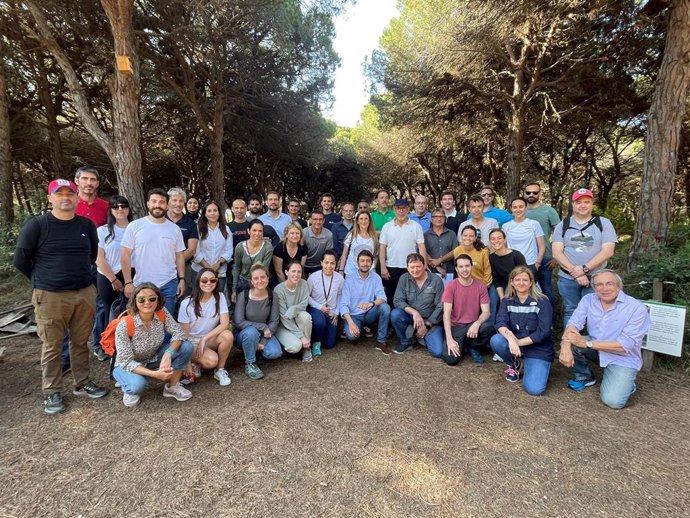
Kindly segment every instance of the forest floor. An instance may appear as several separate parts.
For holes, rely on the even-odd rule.
[[[555,363],[547,393],[539,398],[527,396],[518,385],[504,382],[500,363],[477,365],[465,360],[458,367],[448,367],[418,348],[399,355],[383,356],[371,343],[355,346],[342,343],[308,365],[293,357],[263,364],[265,379],[251,382],[243,373],[240,352],[231,357],[232,386],[222,388],[207,374],[192,389],[195,396],[184,404],[162,397],[160,383],[150,387],[136,410],[123,407],[120,392],[109,382],[107,363],[92,362],[94,379],[112,389],[102,400],[86,400],[66,395],[67,411],[59,416],[43,415],[40,385],[39,340],[34,336],[0,342],[6,348],[0,362],[0,428],[3,432],[0,450],[0,516],[143,516],[152,517],[185,516],[373,517],[558,516],[687,516],[690,500],[690,411],[690,381],[663,368],[638,377],[638,390],[628,408],[617,412],[604,407],[598,399],[598,385],[578,394],[566,389],[567,371]]]

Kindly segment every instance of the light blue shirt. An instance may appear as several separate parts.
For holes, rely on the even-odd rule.
[[[424,233],[430,229],[431,225],[431,212],[426,212],[423,216],[419,216],[414,212],[408,213],[408,216],[411,220],[415,221],[420,224]]]
[[[341,301],[340,310],[340,315],[350,314],[351,315],[358,315],[366,313],[366,311],[358,308],[358,304],[372,302],[377,299],[387,300],[381,278],[378,274],[373,271],[369,272],[367,277],[362,279],[358,270],[356,273],[347,276],[345,280]]]
[[[273,227],[277,234],[280,240],[283,238],[284,230],[287,225],[292,222],[292,218],[288,215],[284,213],[280,212],[278,218],[273,218],[268,211],[257,218],[266,225]]]
[[[618,341],[625,351],[620,353],[599,351],[600,366],[603,368],[610,364],[618,365],[634,369],[639,371],[642,365],[641,350],[642,340],[650,328],[650,319],[646,306],[634,298],[620,291],[614,305],[608,310],[604,310],[600,300],[594,292],[584,296],[575,310],[569,321],[567,326],[573,326],[580,332],[586,325],[591,340]]]

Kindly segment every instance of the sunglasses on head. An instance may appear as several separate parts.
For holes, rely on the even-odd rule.
[[[215,278],[200,278],[200,281],[198,281],[202,284],[213,284],[217,283],[217,279]]]
[[[129,208],[129,205],[127,204],[122,203],[118,203],[116,204],[111,204],[110,207],[112,209],[122,209]]]
[[[140,296],[136,297],[136,302],[142,304],[146,302],[152,303],[158,301],[158,296],[151,296],[149,297]]]

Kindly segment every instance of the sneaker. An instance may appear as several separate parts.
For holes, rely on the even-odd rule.
[[[395,348],[393,352],[397,354],[402,354],[406,350],[413,345],[410,343],[406,344],[400,343]]]
[[[385,342],[377,342],[376,349],[380,351],[384,354],[386,355],[390,355],[393,350],[392,346],[389,345]]]
[[[171,387],[167,382],[164,386],[163,395],[165,397],[170,397],[174,398],[178,401],[186,401],[192,397],[192,393],[184,387],[179,383]]]
[[[257,380],[263,378],[264,374],[255,362],[250,362],[245,365],[245,372],[248,377],[253,380]]]
[[[60,392],[53,392],[47,396],[44,400],[44,412],[49,415],[59,414],[65,410],[65,406],[63,402],[62,396]]]
[[[120,383],[116,381],[114,384],[115,388],[119,388],[121,387]]]
[[[123,393],[123,403],[126,407],[131,408],[137,407],[140,402],[140,397],[139,395]]]
[[[321,354],[321,346],[320,342],[316,342],[312,344],[311,351],[313,356],[320,356]]]
[[[470,352],[473,362],[477,364],[483,364],[485,360],[483,356],[480,352],[475,349],[470,349]]]
[[[231,379],[228,373],[225,368],[215,369],[214,378],[218,381],[221,386],[227,386],[231,384]]]
[[[98,347],[94,349],[93,353],[96,358],[100,361],[105,361],[110,359],[110,358],[101,347]]]
[[[505,380],[512,383],[518,382],[520,377],[519,373],[513,366],[507,368],[504,372],[505,376]]]
[[[192,363],[192,370],[195,378],[199,379],[202,375],[202,372],[200,367],[198,364],[194,363]]]
[[[90,398],[99,398],[103,397],[108,394],[108,390],[95,384],[92,380],[88,380],[87,382],[73,390],[73,394],[77,396],[87,396]]]
[[[311,362],[312,362],[313,358],[313,357],[312,353],[310,349],[304,349],[302,355],[302,362],[306,363]]]
[[[513,356],[513,366],[514,370],[518,372],[518,373],[522,378],[522,372],[521,374],[523,363],[522,357]]]
[[[586,388],[592,386],[596,384],[596,380],[592,378],[586,379],[573,379],[569,380],[567,385],[571,390],[578,391],[582,391]]]
[[[364,328],[363,326],[363,333],[365,338],[371,338],[375,335],[374,334],[371,329],[371,328],[365,326]]]
[[[492,358],[492,361],[495,362],[503,362],[503,360],[501,356],[496,353],[495,353]]]

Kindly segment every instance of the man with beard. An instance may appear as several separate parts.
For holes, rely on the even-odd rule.
[[[327,230],[332,231],[333,226],[337,223],[341,221],[341,216],[333,210],[334,206],[334,199],[332,193],[324,193],[320,200],[320,206],[324,216],[324,226]]]
[[[96,290],[93,284],[91,269],[97,257],[98,241],[95,225],[88,219],[74,214],[78,201],[77,186],[68,180],[58,179],[49,183],[48,198],[52,206],[51,212],[27,220],[20,232],[14,257],[14,266],[31,280],[33,289],[32,300],[36,317],[38,334],[42,342],[41,366],[42,370],[42,387],[45,395],[44,412],[51,415],[63,412],[65,408],[61,394],[63,371],[61,365],[61,352],[65,333],[69,332],[71,338],[70,351],[75,388],[73,395],[97,398],[105,396],[108,392],[89,379],[89,353],[88,338],[94,325]]]
[[[249,221],[247,218],[247,203],[242,199],[235,199],[232,203],[231,207],[233,218],[227,225],[233,236],[233,243],[235,246],[249,238],[248,228],[249,226]]]
[[[247,221],[251,221],[260,217],[262,213],[262,203],[261,198],[257,195],[253,194],[248,197],[248,212],[246,216]],[[274,247],[278,245],[280,241],[280,237],[272,225],[264,223],[263,231],[264,239],[271,242],[271,245]]]
[[[266,198],[267,211],[257,218],[264,223],[264,227],[267,225],[273,227],[279,238],[282,238],[286,225],[292,222],[292,218],[287,214],[280,212],[280,197],[278,193],[274,191],[269,191]]]
[[[292,222],[298,223],[303,229],[308,226],[307,222],[302,218],[300,213],[301,205],[299,201],[295,199],[291,199],[288,203],[288,216],[290,216]]]
[[[177,298],[184,293],[186,284],[184,254],[185,248],[182,232],[179,227],[165,217],[168,206],[168,194],[162,189],[153,189],[148,193],[147,206],[150,215],[134,221],[128,225],[123,236],[121,246],[121,263],[126,296],[131,299],[135,286],[145,282],[150,282],[156,285],[165,299],[165,307],[172,316]],[[134,279],[130,278],[132,265],[136,268]],[[136,260],[134,265],[131,264],[133,255]]]

